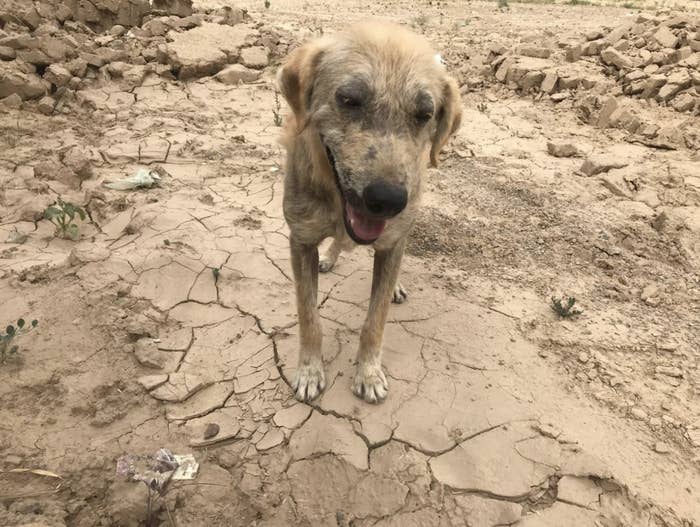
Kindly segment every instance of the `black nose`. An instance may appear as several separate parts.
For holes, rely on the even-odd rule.
[[[377,180],[368,185],[363,191],[363,200],[369,212],[378,216],[391,217],[396,215],[404,209],[407,203],[407,191],[404,185],[391,184],[382,180]]]

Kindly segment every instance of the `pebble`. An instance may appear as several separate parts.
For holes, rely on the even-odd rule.
[[[654,451],[661,454],[665,454],[670,453],[671,449],[669,445],[667,443],[663,442],[656,442],[654,446]]]
[[[218,424],[214,423],[208,423],[205,428],[203,434],[203,439],[208,440],[206,439],[210,439],[214,437],[218,434],[220,430],[220,426]]]

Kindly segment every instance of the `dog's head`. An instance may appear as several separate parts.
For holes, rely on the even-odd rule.
[[[346,229],[355,242],[366,244],[374,242],[383,232],[387,220],[399,214],[418,197],[421,179],[429,160],[435,167],[441,149],[460,124],[461,104],[457,84],[447,74],[439,58],[424,39],[398,26],[365,22],[344,32],[310,42],[292,52],[278,73],[279,88],[293,111],[298,131],[311,129],[325,152],[330,171],[334,175],[343,204]]]

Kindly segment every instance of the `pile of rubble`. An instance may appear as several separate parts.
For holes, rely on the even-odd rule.
[[[497,44],[492,46],[486,59],[490,72],[497,81],[523,93],[533,93],[537,98],[548,97],[555,102],[571,99],[583,121],[605,128],[620,128],[637,135],[641,142],[664,148],[686,147],[700,150],[700,127],[695,116],[700,115],[700,18],[687,15],[666,15],[652,16],[640,14],[609,31],[593,31],[587,34],[584,41],[563,40],[554,45],[526,43],[513,48]],[[659,124],[654,110],[662,107],[671,108],[685,116],[685,120]],[[642,99],[644,104],[635,103],[632,99]]]
[[[622,87],[622,92],[627,95],[654,100],[661,104],[672,106],[677,112],[690,112],[700,116],[700,17],[695,18],[685,15],[662,18],[642,14],[611,31],[605,37],[596,32],[585,36],[588,42],[569,48],[569,56],[584,55],[598,56],[606,68],[606,73],[614,77]]]
[[[219,81],[227,83],[254,82],[272,57],[286,54],[290,38],[283,38],[279,32],[253,25],[244,10],[227,7],[199,13],[193,12],[191,0],[80,0],[12,0],[0,9],[0,108],[20,108],[25,101],[36,100],[39,111],[48,114],[59,111],[69,102],[76,99],[76,93],[103,81],[115,81],[126,85],[127,89],[141,85],[145,78],[152,75],[183,80],[216,74]]]

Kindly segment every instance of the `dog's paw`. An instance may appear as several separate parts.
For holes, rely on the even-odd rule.
[[[406,290],[401,283],[397,283],[392,296],[392,302],[398,304],[402,304],[407,300],[408,294]]]
[[[330,272],[333,268],[335,264],[335,260],[325,257],[323,257],[319,262],[319,270],[321,273],[325,273]]]
[[[303,402],[307,402],[316,398],[325,388],[325,376],[322,365],[318,364],[309,364],[305,365],[300,365],[293,380],[292,385],[295,398]]]
[[[357,370],[354,378],[352,390],[355,395],[369,403],[378,403],[382,401],[386,398],[388,391],[388,382],[380,364],[358,364]]]

